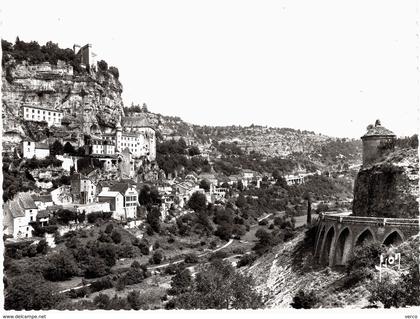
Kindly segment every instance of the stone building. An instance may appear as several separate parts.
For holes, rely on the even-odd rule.
[[[28,140],[29,141],[23,141],[22,144],[22,150],[23,158],[31,159],[35,157],[35,158],[40,159],[44,159],[50,155],[49,145],[45,143],[41,143]]]
[[[4,227],[4,234],[13,236],[13,238],[25,238],[32,237],[32,229],[31,223],[36,221],[36,219],[38,212],[38,208],[34,201],[29,193],[19,193],[11,200],[10,200],[4,205],[3,210],[4,217],[3,221]]]
[[[96,71],[97,69],[97,63],[98,61],[97,54],[92,51],[92,44],[87,44],[82,47],[76,44],[74,44],[73,49],[76,56],[80,58],[81,64],[86,68],[92,69]]]
[[[367,133],[361,137],[363,144],[363,165],[371,163],[378,159],[381,155],[383,150],[388,149],[393,149],[396,136],[393,132],[389,130],[382,126],[379,120],[376,120],[375,125],[369,125],[367,128]]]
[[[41,106],[28,105],[24,105],[22,108],[23,115],[23,119],[27,121],[46,122],[48,125],[48,127],[53,126],[61,126],[61,121],[63,117],[63,112],[53,109]]]

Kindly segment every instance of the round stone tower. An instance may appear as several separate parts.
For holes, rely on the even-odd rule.
[[[367,133],[361,137],[363,144],[363,165],[371,163],[378,159],[381,155],[381,152],[386,149],[393,149],[395,141],[396,135],[391,131],[382,126],[379,120],[376,120],[375,125],[369,125],[367,128]]]

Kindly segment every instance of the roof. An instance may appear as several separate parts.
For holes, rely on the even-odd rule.
[[[101,197],[118,197],[116,196],[121,195],[121,193],[117,191],[103,191],[96,196]]]
[[[13,199],[7,202],[4,206],[4,212],[5,214],[9,214],[13,217],[15,218],[20,217],[24,217],[25,215],[25,209],[37,209],[37,207],[34,202],[30,194],[26,193],[18,193]]]
[[[46,143],[36,143],[35,146],[36,149],[49,149],[49,145]]]
[[[49,217],[49,212],[46,210],[41,210],[40,212],[39,210],[36,217],[39,218],[44,218]]]
[[[368,128],[366,134],[361,137],[362,139],[365,138],[377,136],[380,137],[394,137],[396,136],[393,132],[386,128],[382,126],[379,120],[377,120],[375,124],[376,125],[372,125],[368,126]]]
[[[46,202],[52,202],[52,196],[50,195],[36,195],[32,197],[34,201],[40,201],[45,203]]]
[[[62,111],[46,107],[42,106],[32,105],[23,105],[22,107],[34,108],[37,109],[49,111],[63,113]]]
[[[124,195],[128,188],[133,187],[133,184],[129,182],[120,182],[115,184],[110,187],[110,192],[118,192]]]
[[[36,206],[34,201],[30,194],[26,193],[18,193],[18,198],[21,205],[24,209],[37,209],[37,206]]]

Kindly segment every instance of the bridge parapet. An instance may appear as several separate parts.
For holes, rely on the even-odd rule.
[[[333,214],[320,214],[320,219],[327,221],[333,221],[343,223],[360,223],[371,224],[396,225],[406,225],[415,227],[419,227],[419,219],[395,218],[370,217],[360,216],[345,215]]]

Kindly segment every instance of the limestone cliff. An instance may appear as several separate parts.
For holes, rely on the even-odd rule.
[[[89,132],[90,128],[95,125],[105,127],[114,127],[123,107],[122,96],[122,85],[111,73],[102,71],[94,72],[73,72],[73,68],[70,64],[60,61],[55,65],[48,62],[34,64],[23,61],[18,63],[13,59],[9,59],[3,67],[2,76],[2,100],[3,122],[3,133],[11,131],[23,137],[28,136],[23,124],[21,106],[26,104],[43,106],[59,110],[64,112],[64,122],[68,125],[67,129],[81,132]]]
[[[419,195],[419,165],[418,153],[416,149],[401,149],[393,152],[378,162],[362,167],[358,174],[355,182],[354,191],[353,214],[360,216],[371,216],[401,218],[417,218],[419,215],[419,207],[418,203]]]

